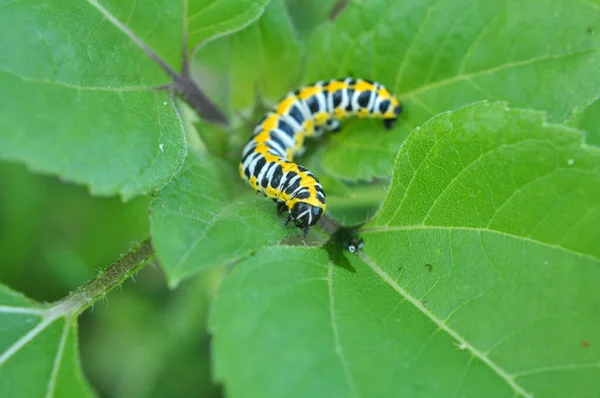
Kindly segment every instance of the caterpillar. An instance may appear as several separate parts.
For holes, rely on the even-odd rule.
[[[363,79],[345,78],[319,82],[305,86],[288,94],[279,102],[257,123],[252,136],[244,147],[239,168],[240,175],[257,193],[265,195],[277,203],[278,215],[288,209],[289,214],[285,222],[286,226],[291,221],[307,235],[311,226],[316,224],[326,209],[326,199],[324,190],[316,177],[309,171],[300,165],[294,163],[293,158],[304,153],[304,137],[320,136],[324,131],[340,131],[340,120],[353,115],[383,119],[385,129],[391,129],[402,110],[401,104],[382,84]]]

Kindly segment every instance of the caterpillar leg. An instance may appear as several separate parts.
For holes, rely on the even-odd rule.
[[[303,233],[303,238],[306,238],[310,229],[310,226],[306,226],[302,228],[301,229]],[[287,227],[289,222],[292,221],[294,221],[294,216],[293,218],[292,214],[289,214],[286,220],[285,225]]]
[[[315,126],[313,134],[314,137],[319,137],[324,133],[325,129],[321,126]]]
[[[295,151],[294,156],[300,157],[303,156],[306,151],[306,147],[303,147],[299,149],[300,150]]]
[[[334,118],[330,118],[332,119],[328,119],[326,123],[326,128],[327,130],[332,132],[335,133],[339,132],[341,128],[341,124],[339,120]]]
[[[393,127],[396,121],[396,119],[385,119],[383,122],[384,126],[386,130],[391,130]]]
[[[283,212],[287,210],[287,205],[283,202],[277,202],[277,212],[278,216],[282,214]],[[287,226],[287,222],[286,220],[286,224]]]
[[[385,127],[387,130],[391,130],[393,127],[399,115],[400,115],[402,111],[402,107],[403,106],[399,105],[394,108],[394,113],[395,117],[393,118],[384,119],[383,123]]]
[[[303,238],[306,238],[308,234],[310,227],[306,226],[308,227],[306,227],[302,229],[303,233]]]

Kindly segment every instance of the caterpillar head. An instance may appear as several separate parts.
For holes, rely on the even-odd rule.
[[[287,225],[289,221],[293,220],[294,224],[299,228],[303,230],[304,236],[305,238],[311,226],[317,223],[324,211],[324,207],[314,206],[304,202],[297,202],[292,208],[290,214],[287,219],[286,224]]]

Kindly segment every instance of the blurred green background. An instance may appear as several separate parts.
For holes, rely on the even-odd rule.
[[[158,266],[148,265],[134,278],[112,292],[83,314],[80,320],[80,338],[81,356],[84,372],[101,397],[221,397],[222,390],[212,383],[210,375],[210,344],[206,329],[210,298],[222,277],[219,270],[197,276],[170,292]],[[90,196],[84,187],[64,183],[55,177],[30,173],[25,166],[0,162],[0,251],[4,258],[0,270],[0,282],[38,301],[47,302],[58,300],[86,282],[129,250],[132,244],[148,237],[148,197],[141,197],[125,204],[119,198],[100,198]]]

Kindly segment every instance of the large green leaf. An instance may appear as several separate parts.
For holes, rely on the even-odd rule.
[[[334,23],[325,25],[314,35],[307,63],[306,82],[350,75],[378,80],[388,86],[404,103],[404,111],[395,130],[386,133],[381,127],[368,125],[334,136],[334,144],[324,157],[323,166],[333,174],[349,179],[366,179],[389,176],[395,152],[410,131],[438,113],[456,108],[481,99],[510,101],[511,106],[546,110],[551,120],[565,120],[574,109],[600,96],[600,76],[597,72],[600,61],[600,36],[593,34],[600,16],[600,6],[585,0],[566,2],[562,0],[508,1],[497,2],[462,0],[373,0],[369,1],[353,1]],[[382,145],[373,145],[372,136],[389,135]]]
[[[114,24],[125,33],[126,28],[142,41],[169,65],[175,69],[179,69],[181,62],[184,28],[184,7],[185,1],[176,2],[168,0],[80,0],[71,2],[75,4],[82,4],[81,8],[88,9],[92,7],[109,19],[102,24]],[[135,43],[131,42],[126,45],[134,51],[141,51],[135,47]],[[73,6],[65,3],[64,8],[67,9]],[[152,62],[148,60],[147,65],[152,66]]]
[[[17,398],[54,397],[89,397],[95,395],[83,377],[80,367],[77,348],[77,321],[72,317],[70,305],[42,306],[0,285],[0,348],[0,396]]]
[[[149,191],[165,183],[182,164],[186,151],[184,136],[178,119],[166,94],[153,91],[150,87],[167,82],[166,75],[121,31],[94,7],[83,1],[62,0],[42,5],[30,1],[6,3],[0,16],[1,35],[0,78],[4,94],[0,98],[0,157],[26,162],[33,170],[56,174],[67,180],[89,185],[92,193],[105,195],[120,194],[126,198]]]
[[[341,1],[338,0],[285,0],[286,6],[289,12],[291,18],[294,24],[295,29],[302,38],[310,36],[314,29],[327,21],[335,5]]]
[[[130,29],[168,64],[177,70],[181,63],[183,39],[184,33],[187,37],[189,51],[202,42],[243,29],[259,17],[270,0],[188,0],[180,1],[158,0],[103,0],[99,3],[95,0],[85,0],[89,3],[115,17],[119,22]]]
[[[251,108],[258,97],[270,103],[279,99],[298,84],[301,65],[301,51],[283,0],[274,0],[265,9],[264,13],[257,22],[239,32],[208,43],[197,52],[195,69],[201,81],[206,81],[206,91],[230,113]]]
[[[268,0],[246,1],[204,1],[180,2],[137,0],[126,1],[60,0],[44,4],[28,0],[2,4],[0,46],[3,50],[0,56],[0,81],[4,94],[0,98],[0,158],[25,162],[32,170],[59,175],[66,180],[88,185],[92,193],[103,195],[121,194],[126,199],[149,192],[165,184],[182,165],[186,154],[185,138],[177,113],[172,107],[166,92],[155,91],[154,87],[169,83],[170,79],[145,52],[152,51],[174,70],[180,69],[184,31],[189,33],[191,47],[200,40],[240,29],[259,16]]]
[[[530,111],[508,110],[501,104],[478,104],[435,118],[408,138],[396,161],[393,183],[380,215],[364,230],[366,262],[403,297],[411,297],[415,303],[426,301],[422,311],[460,342],[509,383],[536,396],[595,396],[600,392],[596,381],[599,374],[600,347],[590,347],[588,342],[600,333],[600,296],[593,283],[600,275],[600,162],[600,150],[583,144],[583,133],[563,126],[546,124],[543,114]],[[428,263],[432,272],[418,273]]]
[[[231,192],[227,187],[234,185],[241,186],[239,176],[225,164],[205,154],[201,156],[190,153],[184,167],[172,181],[162,190],[151,204],[151,233],[154,248],[171,286],[178,284],[182,279],[194,273],[214,267],[233,263],[254,251],[267,245],[276,243],[292,233],[298,233],[296,228],[284,228],[285,217],[277,218],[275,204],[266,198],[257,196],[249,187],[244,187],[242,194]]]
[[[270,0],[193,0],[188,2],[184,1],[187,5],[189,39],[190,45],[194,45],[208,39],[212,39],[244,28],[259,17]]]
[[[586,131],[586,143],[600,147],[600,98],[587,106],[575,115],[572,120],[569,121],[569,125],[579,128]]]
[[[477,104],[439,116],[410,135],[397,158],[392,186],[379,216],[361,231],[366,246],[359,257],[346,253],[336,259],[322,249],[272,247],[237,265],[222,284],[211,316],[216,376],[224,382],[229,397],[329,396],[492,397],[594,397],[600,393],[600,345],[595,343],[600,331],[600,295],[595,285],[600,276],[600,151],[582,143],[582,132],[560,125],[547,124],[542,113],[507,109],[504,104]]]

